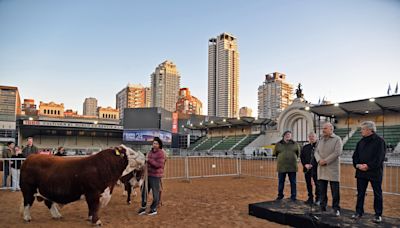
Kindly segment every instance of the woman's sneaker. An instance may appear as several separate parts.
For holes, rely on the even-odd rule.
[[[351,218],[355,220],[361,219],[362,215],[361,215],[357,213],[353,214]]]
[[[154,209],[150,210],[151,211],[147,214],[150,215],[157,215],[157,210],[152,210]]]
[[[146,214],[146,208],[140,208],[137,213],[139,214],[137,215],[142,215]]]
[[[374,223],[381,223],[382,221],[382,217],[380,216],[375,216],[373,220]]]

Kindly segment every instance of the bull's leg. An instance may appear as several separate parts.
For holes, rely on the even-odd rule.
[[[45,204],[49,209],[52,216],[52,218],[56,219],[60,219],[62,216],[59,211],[57,207],[57,204],[47,199],[46,198],[44,202]]]
[[[89,213],[89,219],[91,219],[92,224],[100,226],[103,224],[99,218],[98,213],[100,205],[100,194],[96,194],[94,195],[86,195],[86,200],[88,205]]]
[[[137,195],[136,189],[133,187],[132,188],[133,196],[136,197]]]
[[[24,200],[23,205],[23,218],[26,222],[30,222],[32,218],[31,219],[30,211],[30,207],[32,206],[35,199],[34,195],[36,192],[35,188],[34,188],[30,186],[23,185],[21,189],[23,196]]]
[[[130,183],[129,182],[125,184],[123,185],[125,185],[125,189],[127,192],[127,204],[131,204],[131,195],[132,187]]]

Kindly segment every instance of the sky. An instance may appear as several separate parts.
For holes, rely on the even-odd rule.
[[[150,86],[150,75],[159,64],[166,60],[171,60],[176,64],[181,76],[181,87],[188,87],[193,95],[203,102],[204,115],[207,113],[208,39],[227,31],[237,38],[240,57],[239,105],[253,108],[253,115],[257,114],[257,90],[265,79],[265,73],[280,72],[286,74],[288,81],[295,85],[301,82],[306,100],[315,103],[324,96],[333,103],[386,95],[389,83],[393,91],[400,78],[400,0],[339,0],[335,1],[313,0],[281,0],[277,1],[259,0],[216,1],[212,0],[193,1],[177,0],[163,1],[81,0],[56,1],[52,0],[0,0],[0,85],[18,86],[22,99],[33,98],[37,104],[41,101],[48,102],[64,103],[66,109],[72,109],[82,113],[83,100],[87,97],[98,98],[98,105],[115,107],[115,95],[129,83]]]

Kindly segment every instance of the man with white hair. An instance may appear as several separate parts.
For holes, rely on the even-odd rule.
[[[309,144],[306,145],[302,148],[300,157],[303,168],[304,175],[308,194],[308,198],[306,202],[308,204],[313,204],[314,200],[313,199],[313,193],[312,180],[314,181],[315,187],[315,201],[316,205],[320,206],[320,192],[317,174],[317,170],[318,166],[317,162],[315,161],[314,154],[317,143],[317,138],[316,133],[312,132],[308,134],[308,138]]]
[[[331,188],[332,198],[332,207],[336,216],[340,216],[340,184],[339,186],[340,178],[340,156],[342,152],[342,148],[343,146],[341,138],[333,133],[333,125],[330,123],[325,123],[323,126],[323,137],[320,139],[314,155],[316,160],[318,164],[318,177],[320,188],[321,200],[320,205],[321,211],[326,211],[327,203],[327,187],[329,182]]]
[[[385,142],[381,137],[376,134],[376,127],[374,122],[370,121],[361,122],[361,131],[362,139],[357,143],[356,148],[353,154],[353,165],[356,169],[357,189],[357,196],[356,213],[351,217],[354,219],[360,219],[364,212],[364,205],[365,193],[369,182],[371,183],[374,194],[374,203],[375,217],[372,222],[378,223],[382,222],[383,202],[382,190],[383,166],[385,155]]]

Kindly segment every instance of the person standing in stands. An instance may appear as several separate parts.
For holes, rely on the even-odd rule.
[[[316,133],[313,132],[309,133],[308,138],[309,144],[305,145],[302,149],[300,157],[301,158],[301,162],[303,166],[303,170],[306,183],[306,185],[308,193],[308,198],[306,202],[308,204],[312,204],[314,203],[313,199],[313,195],[312,180],[314,181],[315,187],[315,202],[319,207],[320,201],[320,191],[319,184],[317,176],[317,171],[318,165],[314,157],[314,153],[317,143],[317,138]]]
[[[376,126],[374,122],[370,121],[361,122],[361,131],[362,139],[357,143],[356,148],[353,154],[353,165],[356,170],[357,188],[357,196],[356,213],[351,217],[354,219],[360,219],[364,213],[364,202],[366,190],[369,182],[371,183],[374,195],[374,204],[375,216],[372,222],[378,223],[382,223],[383,203],[382,186],[383,172],[383,168],[386,151],[385,150],[385,142],[381,137],[376,134]]]
[[[297,190],[296,187],[297,160],[300,153],[300,145],[292,140],[292,135],[291,131],[285,131],[282,136],[282,140],[277,143],[272,154],[277,157],[278,186],[278,196],[275,200],[281,200],[284,196],[284,186],[286,175],[289,177],[291,189],[291,197],[290,197],[292,201],[296,201]]]
[[[9,167],[10,162],[6,160],[4,160],[3,163],[3,180],[2,187],[7,187],[7,181],[10,174],[10,165]],[[10,141],[10,142],[7,143],[7,148],[3,151],[2,156],[4,158],[11,158],[12,156],[15,152],[15,143]]]
[[[332,207],[334,211],[335,216],[339,217],[340,215],[340,156],[342,152],[342,148],[343,146],[341,138],[333,133],[333,125],[330,123],[325,123],[323,126],[323,137],[319,141],[315,151],[314,156],[318,164],[318,178],[320,187],[321,195],[321,200],[320,207],[321,211],[326,211],[327,203],[327,187],[329,182],[331,188],[332,198]]]
[[[20,191],[20,187],[19,183],[20,177],[20,170],[22,162],[21,160],[13,160],[11,165],[12,181],[12,191]],[[15,146],[15,154],[11,156],[11,158],[15,158],[17,159],[24,158],[24,157],[21,150],[18,146]]]
[[[33,139],[32,137],[28,137],[27,140],[27,144],[25,148],[24,148],[22,152],[25,158],[26,158],[32,154],[34,154],[38,153],[38,149],[37,147],[33,145]]]

